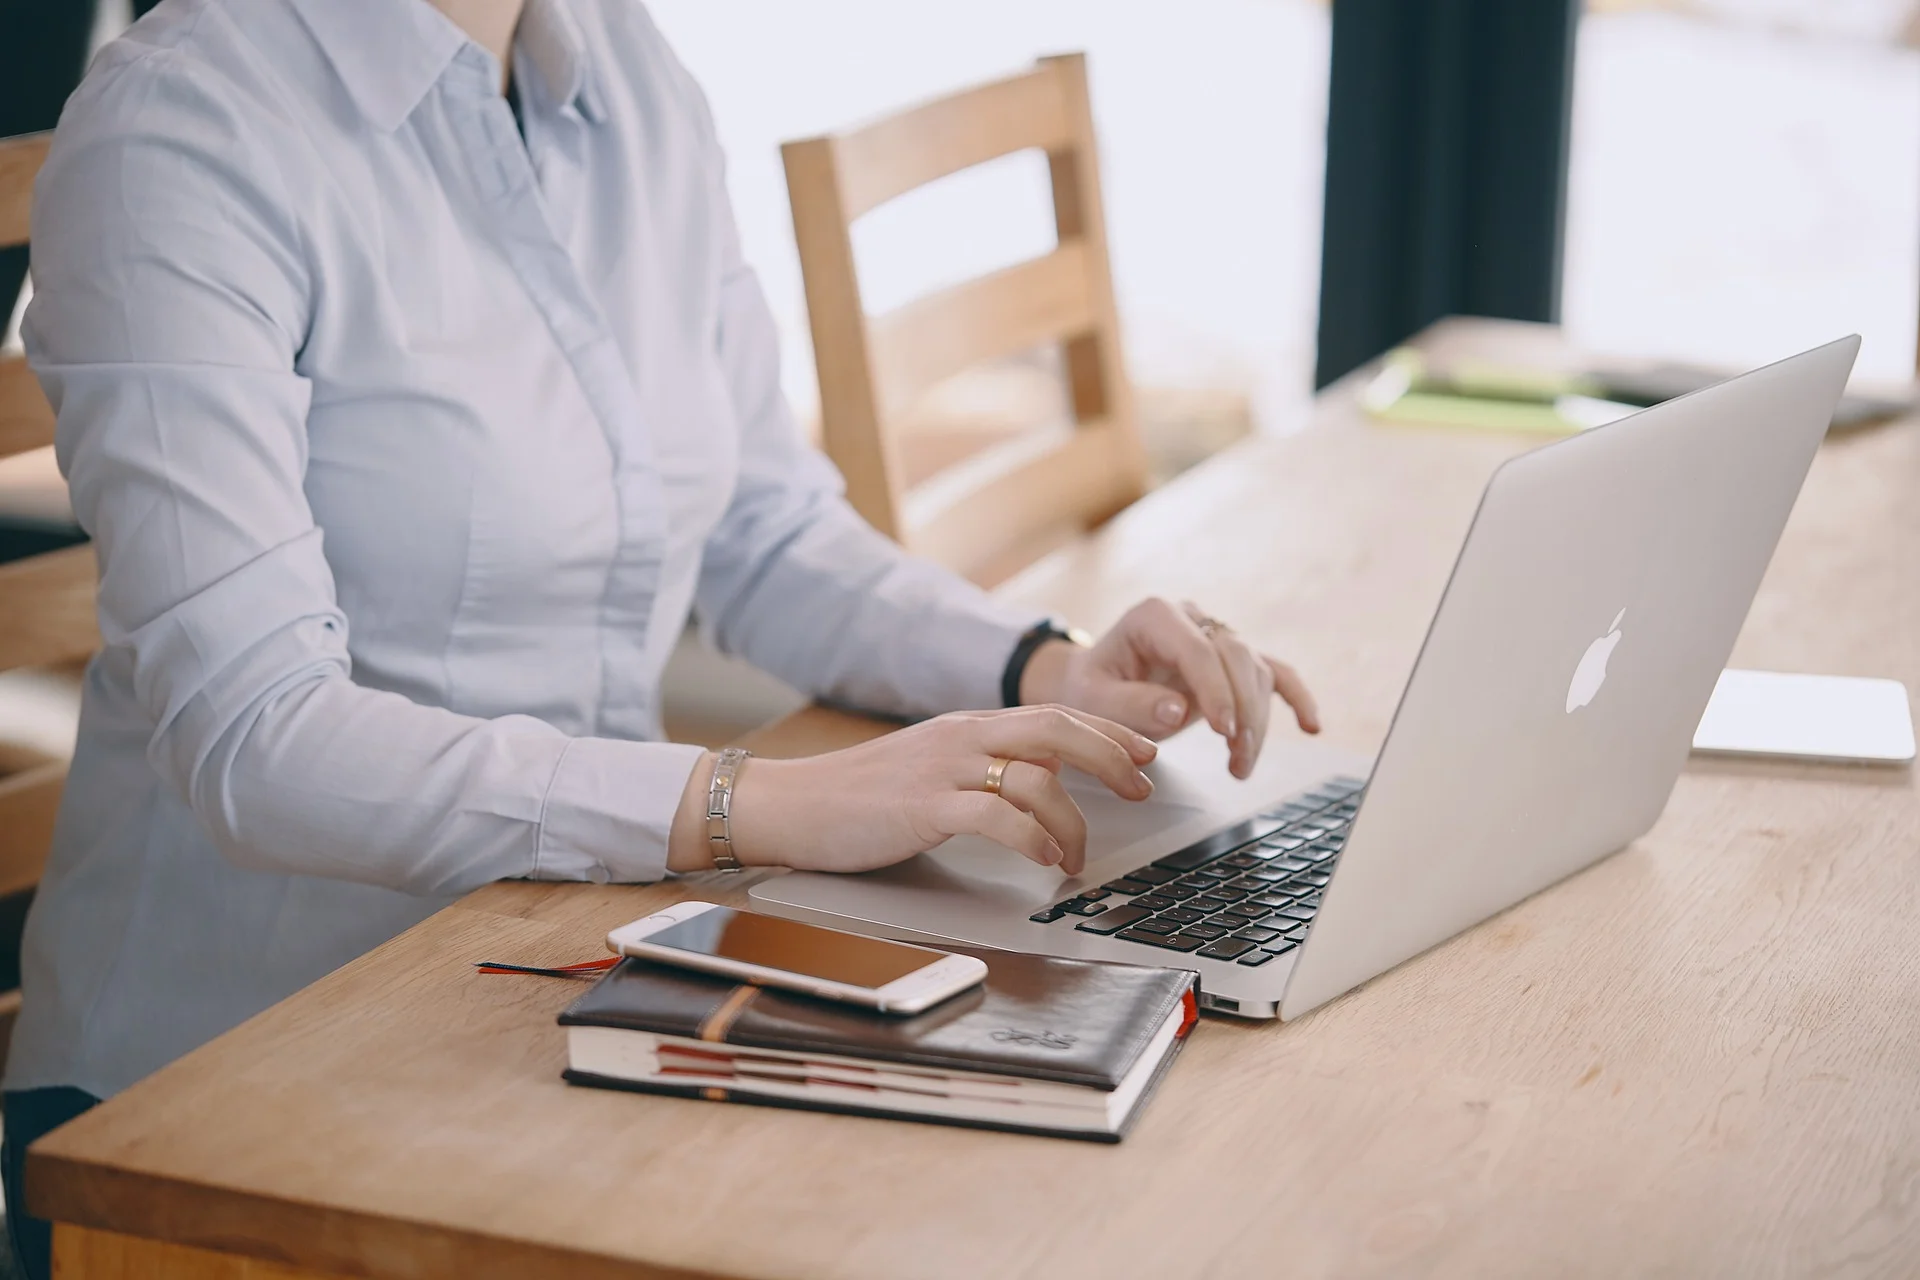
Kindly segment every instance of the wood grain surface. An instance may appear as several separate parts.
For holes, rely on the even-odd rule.
[[[560,980],[474,974],[477,959],[558,963],[597,955],[605,930],[678,897],[738,898],[744,883],[696,877],[656,888],[505,883],[484,889],[61,1129],[31,1152],[28,1195],[34,1210],[72,1223],[356,1277],[911,1276],[1902,1276],[1920,1273],[1920,799],[1912,770],[1694,762],[1653,833],[1623,852],[1291,1025],[1204,1020],[1132,1136],[1118,1147],[569,1088],[559,1081],[565,1040],[553,1017],[581,988]],[[1137,504],[1092,539],[1045,560],[1007,590],[1097,627],[1146,591],[1193,597],[1302,667],[1320,693],[1331,738],[1365,748],[1379,741],[1488,472],[1527,443],[1508,436],[1368,425],[1350,407],[1351,384],[1329,392],[1314,431],[1237,448]],[[1822,452],[1737,650],[1742,665],[1920,679],[1920,422],[1835,438]],[[1428,339],[1437,348],[1563,359],[1550,331],[1455,322]],[[773,752],[828,747],[877,729],[850,717],[810,710],[766,733]]]
[[[53,135],[50,131],[0,139],[0,246],[18,245],[28,241],[33,183],[49,149]]]

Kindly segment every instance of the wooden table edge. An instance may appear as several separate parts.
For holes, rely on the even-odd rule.
[[[457,1274],[469,1280],[532,1280],[544,1276],[575,1280],[724,1280],[715,1273],[657,1266],[539,1243],[320,1205],[300,1204],[210,1184],[188,1185],[172,1179],[115,1169],[29,1148],[26,1159],[31,1210],[51,1200],[61,1204],[63,1215],[55,1220],[55,1275],[67,1280],[299,1280],[419,1280]],[[342,1247],[287,1249],[274,1246],[273,1240],[335,1241]],[[283,1219],[298,1217],[298,1230],[280,1231]]]

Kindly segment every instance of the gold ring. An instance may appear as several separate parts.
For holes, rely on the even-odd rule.
[[[1225,622],[1206,614],[1199,614],[1194,620],[1196,626],[1211,640],[1218,633],[1232,630]]]
[[[1001,795],[1004,772],[1011,762],[1009,758],[996,757],[991,759],[986,771],[985,782],[985,791],[995,795]]]

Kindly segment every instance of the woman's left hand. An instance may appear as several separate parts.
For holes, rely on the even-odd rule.
[[[1179,606],[1155,597],[1137,604],[1090,648],[1058,640],[1043,646],[1031,658],[1021,680],[1021,703],[1059,703],[1112,720],[1154,738],[1166,737],[1200,715],[1230,743],[1229,771],[1241,779],[1250,776],[1266,736],[1275,693],[1292,708],[1301,730],[1311,734],[1321,730],[1315,701],[1296,671],[1285,662],[1256,652],[1236,633],[1189,602]]]

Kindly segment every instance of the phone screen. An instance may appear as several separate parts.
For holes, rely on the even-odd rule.
[[[878,988],[943,959],[943,953],[911,945],[865,937],[771,916],[717,908],[648,936],[646,942],[698,955],[711,956],[864,988]]]

